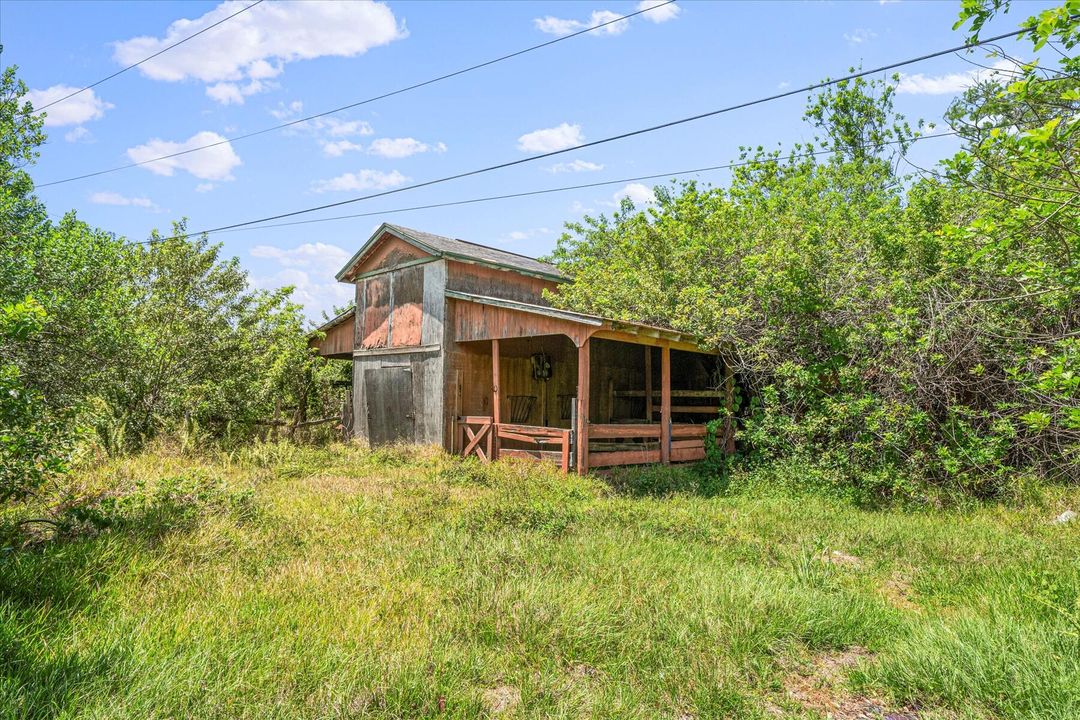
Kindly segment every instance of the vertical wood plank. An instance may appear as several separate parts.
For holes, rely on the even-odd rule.
[[[734,429],[733,411],[734,409],[734,375],[733,370],[725,358],[724,363],[724,401],[726,412],[726,417],[724,425],[725,439],[724,452],[728,454],[734,454],[735,450]]]
[[[670,463],[671,404],[671,379],[670,356],[670,347],[665,345],[661,347],[661,436],[660,440],[661,462],[666,465]]]
[[[645,366],[645,397],[646,421],[650,423],[653,421],[652,368],[652,346],[645,345],[643,347],[645,355]]]
[[[501,421],[500,368],[500,347],[498,339],[492,339],[492,414],[494,427],[492,430],[493,441],[489,436],[489,446],[493,454],[492,459],[497,458],[499,441],[496,432],[494,432]]]
[[[567,430],[562,433],[561,461],[560,465],[563,473],[569,473],[570,455],[570,440],[571,432]]]
[[[586,338],[578,350],[577,427],[576,471],[580,474],[586,473],[588,469],[588,427],[590,418],[589,407],[590,383],[590,339]]]

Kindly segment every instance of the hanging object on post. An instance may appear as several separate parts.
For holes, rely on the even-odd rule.
[[[541,380],[545,381],[551,378],[552,374],[552,363],[550,358],[544,351],[531,355],[532,367],[532,375],[535,380]]]

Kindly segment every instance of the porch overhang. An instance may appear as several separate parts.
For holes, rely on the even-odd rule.
[[[697,337],[669,329],[641,323],[613,320],[599,316],[530,303],[451,290],[445,292],[447,298],[471,304],[476,309],[455,313],[454,340],[463,342],[556,334],[566,334],[580,347],[588,337],[593,337],[643,345],[666,346],[675,349],[711,354],[716,351],[704,348]]]

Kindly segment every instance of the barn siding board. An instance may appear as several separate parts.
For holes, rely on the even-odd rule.
[[[509,270],[504,270],[456,261],[448,261],[447,289],[475,294],[546,305],[550,304],[543,297],[543,290],[554,290],[558,285],[553,281],[521,275]]]
[[[417,414],[415,413],[412,392],[412,368],[405,366],[377,366],[366,368],[364,374],[365,394],[369,397],[368,412],[369,440],[372,446],[404,441],[408,442],[414,439]]]
[[[392,286],[390,276],[386,274],[368,278],[362,282],[365,287],[364,298],[365,311],[363,315],[363,330],[361,348],[385,347],[389,345],[390,329],[390,318]]]
[[[443,424],[443,398],[441,394],[443,371],[443,354],[439,352],[405,352],[354,357],[354,406],[357,410],[356,433],[358,437],[371,439],[375,435],[369,422],[379,414],[369,402],[364,384],[367,370],[394,367],[406,368],[412,372],[400,382],[409,382],[415,421],[412,441],[421,444],[444,445]]]
[[[424,291],[424,266],[412,266],[407,268],[390,272],[392,308],[391,313],[389,345],[393,347],[417,346],[421,344],[421,339]]]

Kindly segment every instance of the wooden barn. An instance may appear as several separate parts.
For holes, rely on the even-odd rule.
[[[337,280],[355,285],[355,308],[322,325],[321,355],[353,361],[353,434],[375,445],[399,441],[439,444],[449,451],[488,459],[515,456],[552,460],[568,471],[627,464],[693,461],[705,457],[706,425],[733,396],[733,379],[716,353],[701,349],[690,336],[662,328],[556,309],[543,296],[566,279],[552,265],[510,252],[383,223],[337,275]],[[728,427],[721,441],[729,452],[734,441]]]

